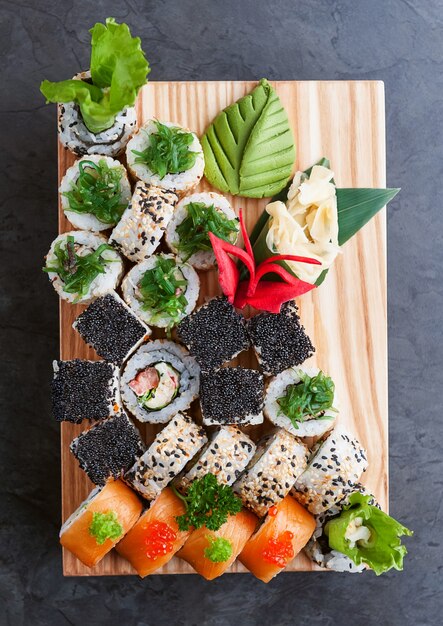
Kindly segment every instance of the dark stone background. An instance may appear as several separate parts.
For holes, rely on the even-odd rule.
[[[0,460],[2,469],[0,509],[0,624],[15,626],[62,625],[237,625],[272,624],[434,625],[442,623],[442,420],[441,416],[442,374],[442,217],[443,6],[441,0],[204,0],[108,1],[30,0],[19,2],[1,0],[1,187],[1,400]],[[56,210],[57,184],[55,106],[46,106],[37,88],[41,79],[65,79],[88,65],[88,27],[110,15],[127,22],[140,38],[152,66],[152,80],[209,79],[377,79],[385,81],[387,105],[388,185],[402,187],[402,192],[389,207],[389,296],[391,512],[415,531],[404,572],[384,575],[282,574],[268,587],[247,575],[228,575],[210,584],[194,576],[154,576],[141,582],[135,578],[63,579],[57,535],[60,521],[60,476],[59,429],[50,416],[48,384],[52,359],[58,352],[58,303],[40,270],[41,261],[57,231]]]

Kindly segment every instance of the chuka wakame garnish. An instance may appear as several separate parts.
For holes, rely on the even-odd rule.
[[[205,525],[209,530],[216,531],[227,521],[228,515],[239,513],[242,507],[242,502],[234,493],[231,487],[227,485],[222,485],[218,483],[216,478],[213,474],[209,473],[203,477],[194,481],[189,488],[187,495],[185,496],[180,493],[173,487],[174,492],[179,498],[185,502],[186,507],[186,511],[183,515],[175,517],[180,531],[185,531],[192,527],[197,529]]]
[[[204,556],[211,561],[215,563],[225,562],[231,557],[232,553],[232,543],[228,539],[221,537],[215,537],[208,534],[206,538],[209,544],[204,550]]]
[[[157,131],[149,135],[149,145],[144,151],[131,151],[137,156],[135,163],[146,164],[151,171],[162,179],[168,174],[176,174],[189,170],[194,166],[198,152],[189,151],[189,147],[192,143],[194,139],[193,134],[176,127],[169,127],[156,120],[155,123]]]
[[[183,221],[177,227],[177,233],[179,237],[179,243],[177,247],[182,256],[185,260],[189,259],[192,255],[198,251],[203,251],[212,250],[212,245],[210,241],[208,233],[210,232],[224,241],[229,241],[233,232],[238,232],[238,223],[236,219],[229,220],[223,212],[219,211],[212,205],[206,205],[200,202],[191,202],[186,205],[187,215]]]
[[[64,284],[63,290],[68,293],[74,293],[78,294],[74,301],[76,302],[86,295],[93,280],[100,274],[105,273],[107,263],[114,262],[110,259],[103,258],[102,255],[106,250],[113,250],[112,246],[105,243],[100,245],[96,250],[83,256],[77,255],[74,236],[70,235],[66,239],[66,245],[63,247],[63,240],[56,243],[54,250],[54,254],[57,260],[56,264],[44,267],[42,271],[50,273],[53,272],[57,274]]]
[[[320,371],[315,376],[311,377],[304,372],[300,370],[296,372],[300,379],[299,383],[287,385],[285,395],[277,399],[280,409],[280,413],[288,417],[295,429],[298,429],[298,423],[302,422],[311,417],[317,419],[327,419],[330,417],[323,414],[327,410],[336,412],[332,405],[334,400],[335,385],[331,378]]]
[[[89,527],[89,532],[96,540],[97,544],[102,545],[107,539],[116,540],[123,534],[123,528],[119,522],[116,514],[113,510],[107,513],[94,512],[92,521]]]
[[[121,203],[121,186],[122,172],[120,167],[109,167],[105,160],[101,159],[98,164],[88,160],[83,160],[78,163],[79,173],[77,180],[72,184],[71,190],[63,194],[69,202],[69,210],[78,213],[89,213],[105,224],[116,224],[120,219],[126,205]]]
[[[171,326],[178,322],[188,303],[184,293],[186,290],[188,283],[174,259],[158,256],[155,267],[146,271],[143,275],[138,287],[140,293],[143,309],[148,310],[151,314],[151,320],[153,324],[160,318],[166,316],[171,319]]]

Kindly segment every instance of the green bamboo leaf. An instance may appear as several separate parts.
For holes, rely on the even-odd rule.
[[[212,185],[221,191],[248,197],[270,197],[284,188],[291,174],[295,156],[294,141],[286,113],[276,93],[266,79],[262,79],[259,84],[252,92],[226,108],[214,119],[202,138],[202,143],[205,159],[205,176]]]

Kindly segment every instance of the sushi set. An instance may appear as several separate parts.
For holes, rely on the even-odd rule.
[[[42,81],[41,90],[48,102],[58,103],[59,159],[59,235],[50,246],[43,269],[60,299],[61,354],[53,366],[52,395],[53,417],[61,423],[63,571],[65,575],[196,573],[211,581],[227,572],[249,572],[266,584],[281,572],[318,570],[348,572],[401,570],[407,552],[402,537],[413,533],[388,515],[387,366],[385,206],[398,190],[385,188],[384,87],[378,82],[148,82],[149,67],[139,40],[125,26],[110,18],[91,29],[91,69],[61,82]]]

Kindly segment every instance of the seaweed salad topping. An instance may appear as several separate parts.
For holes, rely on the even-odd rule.
[[[301,370],[296,372],[300,379],[298,383],[287,385],[285,395],[277,399],[280,409],[280,413],[289,418],[295,429],[298,429],[298,423],[303,422],[310,418],[321,419],[329,419],[330,416],[323,414],[328,410],[337,411],[333,407],[335,385],[331,378],[327,376],[321,371],[312,377]]]

